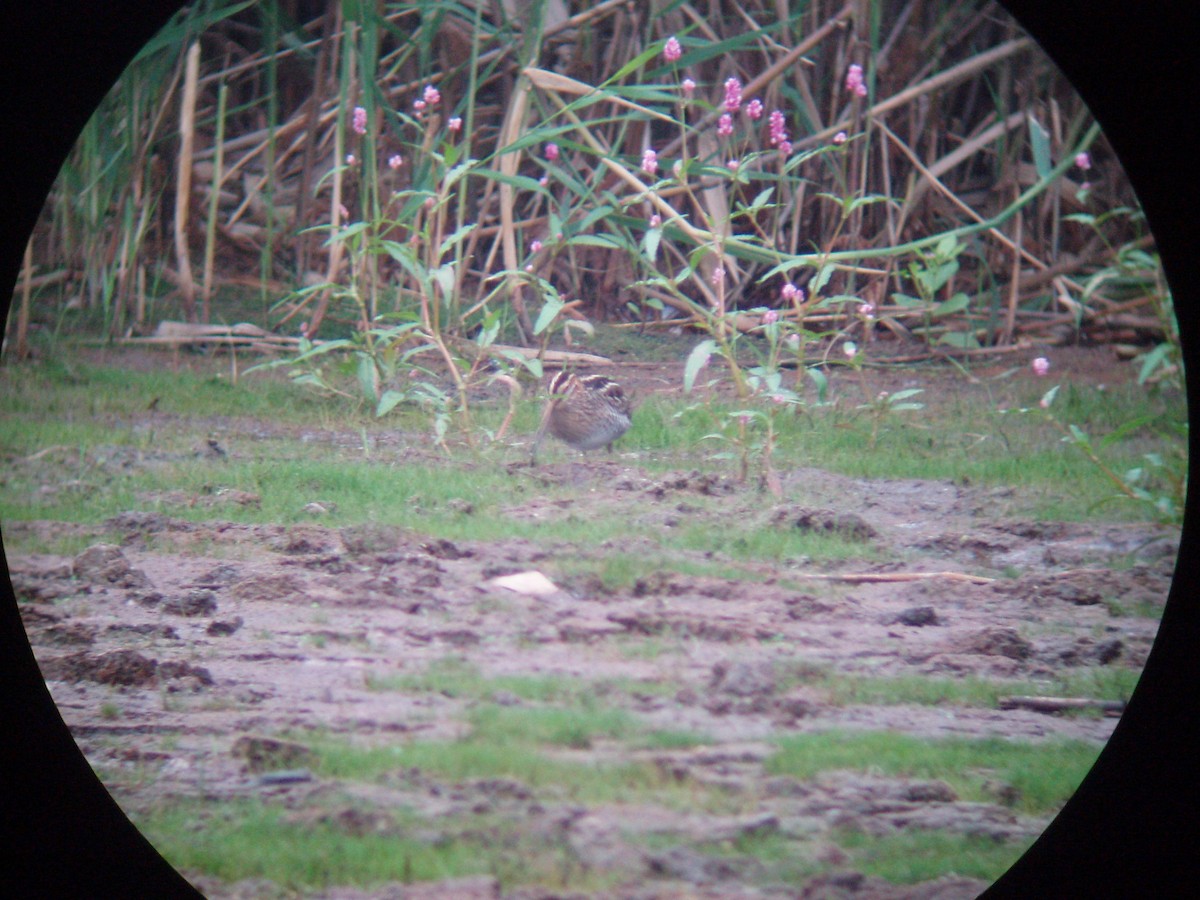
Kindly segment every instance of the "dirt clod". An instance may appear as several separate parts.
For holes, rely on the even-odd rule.
[[[211,615],[217,611],[217,602],[215,593],[211,590],[205,589],[194,589],[177,598],[165,600],[161,605],[161,609],[166,613],[190,617]]]

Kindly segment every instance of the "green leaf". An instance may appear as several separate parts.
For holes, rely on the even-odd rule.
[[[651,264],[655,263],[662,235],[662,228],[650,228],[645,233],[643,237],[643,247],[644,255]]]
[[[806,373],[817,389],[818,403],[823,405],[826,401],[828,383],[828,379],[825,373],[819,369],[815,368],[807,368]]]
[[[472,174],[484,177],[497,182],[507,184],[525,191],[542,192],[545,190],[536,179],[520,175],[508,175],[493,169],[483,168],[475,168]]]
[[[976,349],[981,346],[974,334],[970,332],[947,332],[939,338],[937,343],[962,349]]]
[[[1034,163],[1039,179],[1047,179],[1053,167],[1051,160],[1049,132],[1030,114],[1028,118],[1031,145],[1034,159]]]
[[[1163,342],[1144,355],[1137,379],[1137,384],[1142,385],[1157,368],[1166,364],[1167,358],[1173,349],[1172,344]]]
[[[936,318],[960,312],[969,307],[969,297],[964,293],[960,292],[955,294],[947,300],[934,306],[931,315]]]
[[[377,400],[378,394],[378,372],[373,359],[365,354],[360,354],[357,369],[357,376],[364,398],[373,402]]]
[[[834,271],[834,267],[828,263],[820,267],[817,272],[810,285],[810,296],[818,295],[830,279]]]
[[[455,272],[453,263],[446,263],[431,271],[432,279],[437,285],[447,306],[449,306],[453,295],[455,283]]]
[[[775,190],[772,186],[760,192],[746,209],[749,212],[757,211],[763,208],[770,200]]]
[[[393,390],[386,390],[376,406],[375,416],[378,418],[384,416],[405,399],[405,395],[401,392]]]
[[[616,239],[608,235],[584,234],[577,234],[566,240],[565,244],[569,246],[589,246],[598,247],[606,249],[622,249],[624,245]]]
[[[455,184],[459,180],[469,173],[475,164],[475,160],[468,160],[450,169],[446,174],[444,180],[444,185],[447,190]]]
[[[530,372],[533,376],[540,379],[543,374],[543,369],[541,360],[536,358],[531,358],[520,352],[515,349],[514,348],[497,348],[496,352],[508,359],[520,365]]]
[[[564,301],[557,297],[547,299],[540,312],[534,326],[534,335],[538,335],[547,329],[559,314],[565,305]]]
[[[698,374],[707,363],[717,346],[714,340],[707,339],[702,341],[691,351],[685,365],[684,376],[684,387],[686,392],[691,392]]]
[[[450,249],[462,241],[477,227],[477,223],[469,223],[465,224],[443,240],[439,248],[439,256],[443,255]]]
[[[343,241],[360,233],[372,226],[367,222],[357,222],[337,231],[328,238],[324,246],[331,246],[336,243]]]
[[[957,239],[954,235],[946,235],[936,244],[934,253],[938,257],[944,259],[954,258],[961,249]]]
[[[1049,408],[1053,402],[1060,388],[1060,385],[1056,385],[1044,394],[1040,400],[1039,405],[1043,408]]]

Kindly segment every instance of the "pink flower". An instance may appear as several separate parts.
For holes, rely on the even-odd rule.
[[[356,156],[352,153],[346,155],[346,164],[352,166],[356,164],[357,160]]]
[[[539,186],[546,187],[548,184],[548,177],[544,175],[538,179]]]
[[[780,292],[781,298],[788,302],[792,302],[796,301],[803,302],[804,295],[804,291],[796,286],[794,283],[788,282],[783,285]]]
[[[1086,152],[1081,152],[1076,155],[1074,162],[1076,167],[1084,171],[1089,170],[1092,166],[1090,155]]]
[[[784,114],[780,110],[776,109],[771,112],[768,118],[769,130],[769,141],[772,146],[777,146],[790,140],[786,125]]]
[[[865,302],[860,305],[860,314],[868,321],[874,320],[875,305],[869,302]]]
[[[349,220],[350,215],[348,210],[344,204],[339,204],[339,209],[340,215],[343,220]]]
[[[1048,373],[1050,366],[1049,360],[1043,357],[1038,357],[1033,360],[1031,364],[1032,370],[1037,377],[1044,377]]]
[[[732,117],[727,113],[721,115],[718,121],[717,135],[721,136],[730,136],[733,132]]]
[[[764,110],[762,103],[758,98],[753,98],[746,106],[745,112],[748,117],[753,120],[757,120],[761,118]]]
[[[725,81],[725,92],[724,105],[726,112],[731,113],[735,112],[740,108],[742,101],[742,85],[739,79],[735,77],[731,77]]]
[[[696,87],[694,80],[690,78],[684,78],[681,84],[683,90],[686,97],[691,97]]]
[[[414,109],[420,114],[424,111],[427,105],[426,101],[420,99],[416,99],[413,104]]]
[[[736,172],[739,166],[739,160],[735,159],[732,159],[727,161],[726,165],[728,170],[732,172]]]
[[[839,145],[844,144],[847,140],[847,135],[845,131],[839,131],[833,137],[832,141],[835,145]]]
[[[660,215],[656,213],[651,215],[648,220],[650,228],[661,228],[662,220]]]
[[[663,55],[666,61],[673,63],[679,60],[682,54],[682,49],[680,44],[675,36],[670,36],[664,44]]]
[[[535,239],[530,243],[529,248],[530,253],[536,253],[540,251],[543,247],[543,243],[539,240]]]
[[[845,81],[845,89],[849,92],[853,93],[859,96],[866,96],[867,92],[866,86],[863,80],[863,70],[861,65],[857,64],[851,64],[848,69]]]
[[[441,96],[437,88],[431,85],[427,85],[424,89],[423,94],[423,99],[430,107],[440,102]]]
[[[849,359],[853,359],[857,353],[857,347],[855,343],[851,341],[846,341],[843,345],[843,354]]]
[[[762,316],[762,323],[765,325],[769,325],[774,324],[778,321],[779,315],[777,311],[773,309],[767,309]]]
[[[648,148],[644,151],[641,163],[641,168],[646,174],[653,175],[657,172],[658,162],[656,153],[652,148]]]
[[[546,160],[552,162],[558,159],[560,154],[560,150],[557,144],[551,142],[545,144],[543,152]]]
[[[461,130],[463,122],[462,118],[457,116],[449,118],[447,125],[448,130],[453,133],[457,133]]]
[[[778,146],[779,152],[785,156],[791,155],[792,147],[791,142],[786,140],[781,142]]]
[[[725,270],[721,267],[716,267],[713,271],[711,277],[711,281],[714,286],[719,286],[723,283],[725,276]]]
[[[401,155],[395,154],[388,159],[388,166],[393,170],[399,169],[403,162]]]
[[[356,134],[363,135],[366,133],[367,121],[367,114],[364,107],[359,106],[354,108],[352,122],[352,127]]]

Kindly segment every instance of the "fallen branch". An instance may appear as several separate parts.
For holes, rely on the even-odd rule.
[[[851,583],[890,583],[909,582],[937,578],[979,584],[992,584],[996,579],[959,572],[944,571],[942,572],[881,573],[804,574],[792,575],[788,577],[801,577],[813,579]]]
[[[1124,701],[1115,701],[1084,698],[1065,698],[1041,696],[1010,696],[998,698],[998,706],[1002,709],[1012,709],[1021,708],[1049,714],[1082,709],[1099,709],[1107,716],[1119,716],[1124,710],[1126,705]]]

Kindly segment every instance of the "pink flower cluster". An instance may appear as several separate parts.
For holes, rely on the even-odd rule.
[[[1092,166],[1090,155],[1086,152],[1081,152],[1076,155],[1074,162],[1076,167],[1085,172],[1089,170]]]
[[[364,107],[358,106],[353,109],[352,126],[356,134],[363,135],[366,133],[367,125],[367,114]]]
[[[395,154],[388,159],[388,165],[392,170],[396,170],[400,168],[403,162],[401,155]]]
[[[654,175],[657,171],[658,165],[657,154],[653,149],[647,148],[643,154],[641,165],[642,170],[650,175]]]
[[[752,120],[757,120],[761,118],[763,114],[763,106],[760,99],[756,98],[747,103],[745,111],[747,116]]]
[[[786,128],[784,114],[777,109],[772,111],[769,117],[769,141],[771,145],[777,147],[785,156],[790,155],[792,148],[790,137]]]
[[[742,103],[742,85],[739,79],[735,77],[731,77],[725,81],[724,87],[725,91],[724,104],[726,112],[731,113],[737,112]]]
[[[663,55],[666,61],[673,63],[678,61],[682,54],[682,49],[680,44],[675,36],[670,36],[664,44]]]
[[[560,150],[557,144],[550,142],[545,144],[543,150],[544,156],[547,161],[552,162],[558,159],[560,154]]]
[[[1037,377],[1043,377],[1048,373],[1050,366],[1049,360],[1043,357],[1038,357],[1033,360],[1031,364],[1032,370]]]
[[[427,107],[431,107],[439,103],[441,99],[441,95],[437,88],[431,85],[427,85],[424,89],[422,97],[414,101],[413,106],[418,114],[422,113]]]
[[[733,134],[733,123],[732,116],[727,113],[723,113],[718,120],[717,135],[727,137]]]
[[[851,64],[848,69],[845,81],[845,90],[864,98],[867,94],[867,88],[863,79],[863,70],[861,65],[857,64]]]
[[[694,93],[696,86],[694,80],[689,77],[685,77],[681,83],[681,86],[686,97],[690,98]]]
[[[803,289],[796,286],[794,283],[788,282],[781,289],[781,297],[784,301],[791,302],[802,303],[805,298],[805,293]]]

